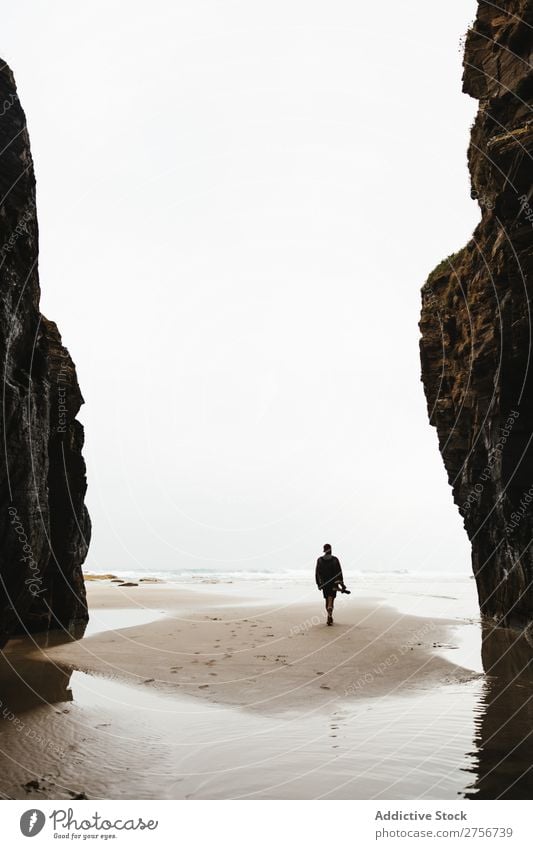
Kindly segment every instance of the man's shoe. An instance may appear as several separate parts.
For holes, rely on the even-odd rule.
[[[327,625],[329,626],[333,625],[333,617],[331,613],[328,613],[327,621]]]

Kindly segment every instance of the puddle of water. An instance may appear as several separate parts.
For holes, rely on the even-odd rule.
[[[144,766],[144,776],[152,794],[157,787],[160,797],[215,798],[456,798],[458,788],[468,783],[465,771],[473,767],[472,744],[474,714],[481,695],[481,682],[424,692],[405,698],[358,700],[331,711],[268,717],[190,699],[161,696],[148,687],[132,687],[74,672],[72,680],[73,702],[89,710],[97,705],[109,718],[107,751],[119,742],[144,762],[149,748],[151,761]],[[135,722],[128,728],[116,720],[135,700]]]
[[[481,655],[482,629],[480,622],[469,622],[450,629],[449,641],[444,645],[439,646],[434,649],[436,654],[457,666],[479,674],[484,672]]]
[[[77,627],[75,633],[59,629],[46,632],[15,637],[10,640],[5,651],[0,653],[5,658],[22,659],[36,649],[47,648],[92,636],[103,632],[142,626],[163,618],[167,615],[166,611],[139,607],[137,608],[98,608],[91,610],[89,623]]]
[[[161,695],[148,685],[133,686],[75,671],[65,683],[65,672],[51,672],[47,694],[57,701],[49,705],[37,704],[23,715],[27,726],[34,730],[33,739],[18,735],[12,723],[3,723],[0,746],[13,764],[0,780],[0,792],[20,798],[22,785],[30,778],[39,780],[38,795],[61,799],[83,791],[88,797],[114,798],[454,798],[465,783],[465,770],[472,767],[471,747],[474,710],[480,696],[481,683],[425,691],[409,697],[367,700],[356,699],[329,712],[297,713],[271,717],[187,698]],[[35,732],[45,741],[45,751],[35,760]],[[50,679],[64,677],[51,688]]]
[[[145,625],[162,618],[165,616],[165,612],[146,608],[97,608],[91,610],[90,619],[84,634],[84,638],[110,630],[117,630]]]

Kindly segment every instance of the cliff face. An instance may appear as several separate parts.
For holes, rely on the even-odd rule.
[[[437,428],[440,449],[454,496],[472,545],[472,561],[482,613],[508,624],[524,624],[533,621],[533,339],[531,296],[533,292],[533,106],[533,0],[513,0],[496,6],[480,1],[477,18],[465,45],[463,90],[480,101],[468,153],[473,198],[477,198],[483,216],[468,245],[433,270],[422,290],[421,343],[422,376],[431,423]]]
[[[82,455],[83,429],[75,417],[83,401],[73,363],[54,323],[49,321],[39,312],[38,241],[34,173],[24,113],[18,100],[13,75],[5,63],[0,61],[0,348],[2,367],[1,457],[2,463],[0,506],[0,646],[14,633],[62,628],[71,630],[88,620],[84,583],[81,570],[90,539],[90,520],[83,500],[86,490],[85,467]]]

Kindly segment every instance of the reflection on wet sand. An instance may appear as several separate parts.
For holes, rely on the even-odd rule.
[[[74,639],[71,635],[57,632],[13,640],[6,651],[0,652],[0,750],[3,766],[0,782],[0,798],[23,798],[28,795],[47,795],[53,798],[54,776],[58,774],[67,752],[72,749],[73,739],[61,720],[73,698],[70,688],[71,668],[42,662],[39,649]],[[66,798],[76,798],[76,792],[68,792]]]
[[[43,661],[39,650],[62,644],[84,637],[85,625],[81,625],[75,635],[64,632],[50,632],[29,637],[12,640],[7,651],[0,652],[0,702],[1,706],[0,721],[14,721],[8,717],[10,713],[18,714],[43,705],[51,705],[59,702],[72,701],[72,694],[69,688],[69,683],[72,671],[66,667]]]
[[[533,793],[533,649],[525,635],[509,629],[484,625],[483,630],[482,659],[486,677],[477,717],[475,742],[477,747],[473,769],[478,775],[465,794],[466,798],[477,799],[532,799]]]

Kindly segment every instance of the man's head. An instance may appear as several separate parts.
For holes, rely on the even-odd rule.
[[[327,554],[331,554],[332,546],[329,544],[324,544],[323,549],[324,553]]]

